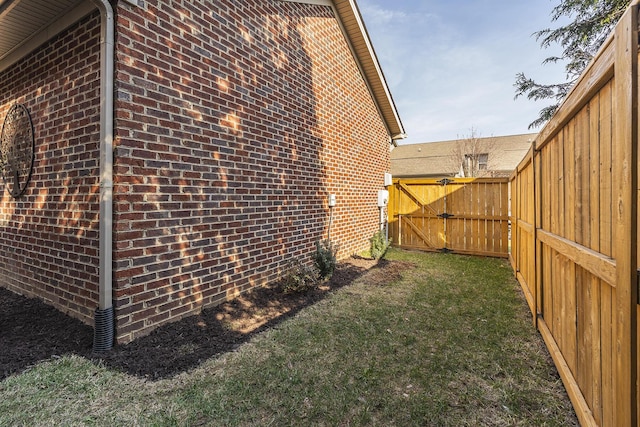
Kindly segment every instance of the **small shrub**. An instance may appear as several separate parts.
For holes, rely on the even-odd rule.
[[[305,265],[298,259],[294,259],[288,263],[286,271],[282,281],[282,288],[285,293],[302,292],[312,288],[316,286],[320,279],[318,272],[314,266]]]
[[[379,259],[383,257],[387,250],[389,246],[389,241],[381,231],[377,231],[370,240],[370,254],[373,259]]]
[[[336,258],[338,247],[327,239],[316,242],[315,264],[319,272],[321,278],[324,279],[330,278],[334,271],[337,263]]]

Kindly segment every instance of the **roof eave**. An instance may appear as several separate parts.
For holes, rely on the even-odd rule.
[[[333,0],[334,6],[346,37],[357,61],[381,116],[384,121],[393,144],[397,145],[397,140],[405,139],[407,136],[398,111],[387,83],[362,17],[355,0]]]

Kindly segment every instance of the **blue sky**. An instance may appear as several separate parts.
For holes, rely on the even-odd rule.
[[[551,21],[550,13],[559,1],[543,0],[358,0],[358,4],[409,138],[399,143],[417,143],[461,138],[469,135],[472,127],[482,137],[527,133],[541,130],[527,128],[547,102],[536,103],[525,98],[514,99],[514,85],[516,73],[522,72],[543,83],[556,83],[564,80],[565,75],[562,64],[542,65],[544,58],[558,53],[558,49],[542,49],[532,35],[535,31],[560,25]]]

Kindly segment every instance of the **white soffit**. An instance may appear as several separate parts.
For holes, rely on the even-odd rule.
[[[97,8],[90,0],[0,0],[0,71],[4,70],[53,37]]]

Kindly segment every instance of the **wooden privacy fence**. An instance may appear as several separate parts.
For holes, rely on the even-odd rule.
[[[454,179],[395,179],[389,190],[389,237],[394,245],[404,248],[504,257],[508,257],[509,230],[508,205],[508,189],[509,179],[491,178],[456,178]]]
[[[638,312],[637,245],[638,155],[637,144],[638,122],[638,0],[631,5],[608,40],[555,115],[538,136],[532,149],[511,178],[512,198],[512,245],[511,262],[531,308],[534,320],[554,359],[582,425],[617,426],[636,426],[638,418]]]

